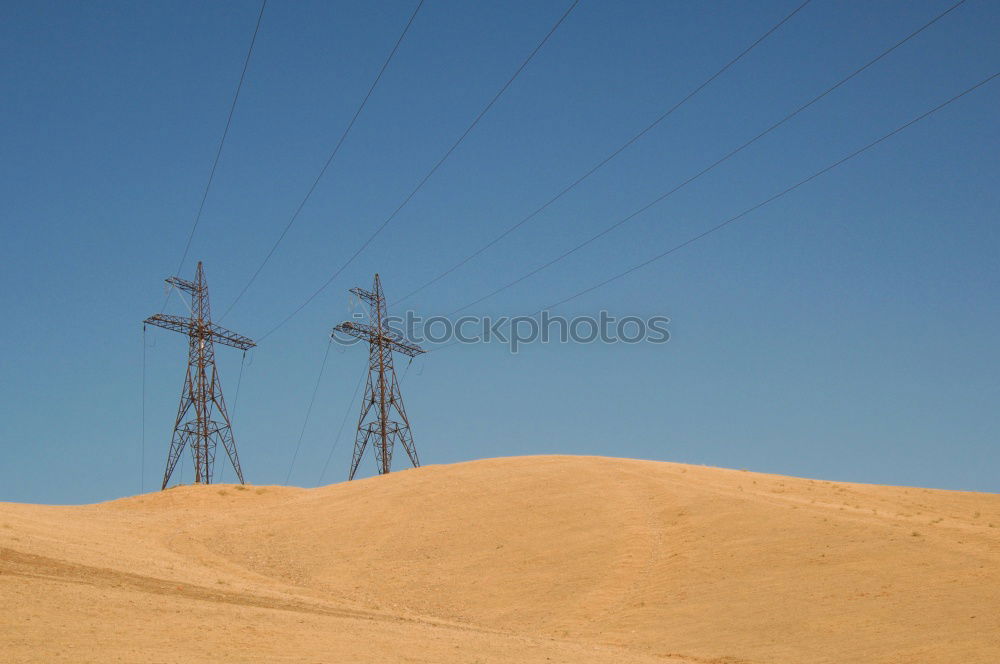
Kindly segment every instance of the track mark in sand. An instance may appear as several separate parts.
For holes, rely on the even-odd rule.
[[[33,579],[42,579],[100,587],[125,589],[177,598],[235,605],[245,607],[298,612],[331,617],[371,621],[407,623],[452,631],[475,633],[525,640],[529,642],[542,641],[578,645],[571,641],[493,629],[471,624],[457,624],[413,617],[339,608],[211,588],[106,568],[84,565],[0,547],[0,578],[11,576]],[[618,646],[624,653],[630,649]]]
[[[642,605],[639,600],[644,590],[648,588],[653,568],[662,560],[663,540],[665,526],[649,503],[656,495],[657,484],[641,474],[631,471],[621,471],[615,482],[621,489],[621,496],[632,505],[635,511],[642,515],[645,544],[648,550],[643,562],[639,568],[632,576],[626,587],[622,588],[617,601],[603,610],[600,617],[596,616],[591,619],[591,623],[598,623]],[[640,492],[635,487],[639,482],[648,490]]]
[[[106,568],[89,566],[21,552],[6,548],[0,548],[0,575],[10,575],[31,578],[41,578],[88,585],[130,589],[148,593],[164,595],[188,599],[270,609],[283,610],[351,618],[406,621],[406,618],[323,606],[289,600],[211,588]]]
[[[289,611],[341,618],[375,621],[413,623],[451,630],[496,633],[502,633],[492,630],[406,616],[328,606],[312,603],[223,590],[116,570],[79,564],[0,547],[0,578],[6,575],[59,581],[101,587],[129,589],[147,593],[199,601],[213,602],[255,608]]]

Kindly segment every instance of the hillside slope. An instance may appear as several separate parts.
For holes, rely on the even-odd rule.
[[[420,469],[310,490],[277,487],[187,486],[99,505],[60,507],[0,503],[0,660],[20,662],[582,662],[794,663],[817,662],[983,662],[1000,662],[1000,495],[839,483],[676,464],[587,457],[550,457],[496,459]]]

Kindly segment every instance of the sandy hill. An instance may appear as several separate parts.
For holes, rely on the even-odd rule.
[[[276,487],[188,486],[98,505],[65,507],[0,503],[0,662],[209,662],[646,663],[1000,663],[1000,495],[839,483],[666,463],[582,457],[528,457],[429,467],[310,490]]]

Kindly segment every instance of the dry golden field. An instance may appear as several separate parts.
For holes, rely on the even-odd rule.
[[[589,457],[542,456],[488,460],[413,470],[315,489],[221,485],[181,487],[97,505],[65,507],[0,503],[0,662],[91,662],[518,663],[888,663],[995,664],[1000,661],[1000,495],[841,483],[667,463]]]

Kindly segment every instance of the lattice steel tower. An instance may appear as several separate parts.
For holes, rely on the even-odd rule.
[[[185,447],[190,446],[194,462],[195,483],[212,483],[217,442],[221,441],[241,484],[244,480],[215,362],[214,342],[245,350],[256,346],[252,340],[225,329],[211,322],[208,289],[201,261],[199,261],[194,282],[175,277],[166,278],[167,283],[189,294],[191,298],[191,317],[183,317],[157,314],[146,319],[144,323],[183,333],[189,337],[188,366],[161,488],[164,490]],[[193,414],[185,422],[193,408]],[[214,419],[217,414],[221,422]]]
[[[393,364],[393,351],[413,357],[426,351],[388,328],[386,304],[379,276],[376,272],[372,292],[357,287],[349,290],[370,305],[369,324],[348,321],[336,326],[332,332],[341,332],[369,342],[369,363],[368,374],[348,480],[353,480],[368,443],[373,443],[379,475],[389,473],[395,443],[400,442],[415,468],[420,466],[409,423],[403,404]]]

